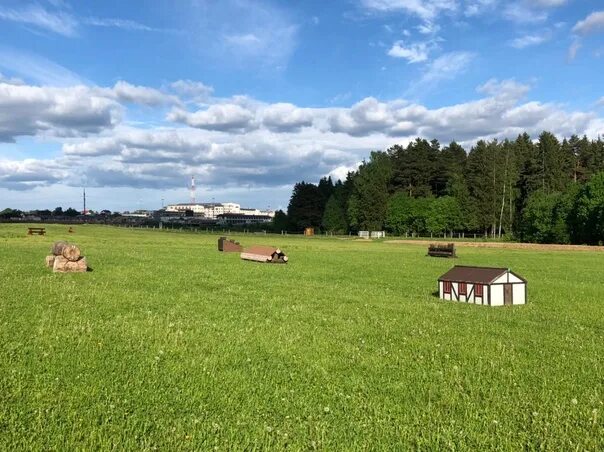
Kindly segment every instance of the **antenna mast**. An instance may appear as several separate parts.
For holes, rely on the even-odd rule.
[[[196,189],[195,184],[195,180],[194,176],[191,176],[190,196],[190,200],[191,204],[195,204],[196,203],[195,196],[195,191]]]
[[[85,215],[87,214],[86,205],[86,197],[85,186],[83,189],[83,214]]]

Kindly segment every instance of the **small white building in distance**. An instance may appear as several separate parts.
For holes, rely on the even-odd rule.
[[[240,204],[232,203],[184,203],[180,204],[173,204],[166,206],[166,212],[175,212],[184,214],[188,210],[192,211],[195,215],[200,215],[208,219],[217,219],[218,215],[229,214],[249,215],[253,216],[264,215],[271,217],[275,216],[273,211],[264,211],[257,209],[251,209],[241,208]]]
[[[467,266],[455,266],[438,279],[439,291],[439,297],[443,299],[492,306],[499,306],[525,304],[527,296],[527,281],[523,278],[506,268],[475,267]]]

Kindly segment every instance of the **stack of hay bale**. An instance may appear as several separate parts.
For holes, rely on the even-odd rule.
[[[51,249],[52,254],[46,257],[46,267],[53,267],[53,272],[86,272],[88,268],[86,258],[80,254],[81,252],[78,246],[64,241],[59,241],[54,243]]]
[[[287,263],[288,257],[278,248],[268,246],[256,245],[245,249],[240,255],[241,259],[267,263]]]

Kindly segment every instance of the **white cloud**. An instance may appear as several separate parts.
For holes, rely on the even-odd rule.
[[[417,29],[421,34],[428,35],[434,35],[438,33],[440,31],[441,27],[437,24],[431,21],[427,21],[417,27]]]
[[[62,2],[53,2],[54,10],[50,10],[43,7],[38,4],[33,4],[18,8],[11,8],[4,6],[0,6],[0,20],[10,21],[36,27],[40,29],[62,35],[68,37],[74,37],[78,35],[78,31],[81,25],[116,28],[131,31],[162,31],[129,19],[113,18],[85,17],[81,19],[68,12],[69,7]]]
[[[315,180],[324,175],[342,176],[372,150],[383,149],[396,143],[404,144],[416,137],[436,138],[443,142],[456,140],[467,146],[481,139],[512,138],[525,130],[534,135],[546,129],[560,135],[601,133],[602,119],[590,112],[568,111],[561,105],[526,100],[530,87],[517,81],[492,79],[477,88],[479,99],[439,108],[433,108],[399,99],[384,102],[372,97],[366,98],[347,108],[303,108],[290,103],[267,104],[242,95],[227,99],[208,98],[209,107],[189,112],[180,107],[171,110],[171,118],[190,127],[164,125],[143,129],[117,123],[121,109],[111,88],[85,87],[49,88],[0,84],[0,113],[0,126],[0,135],[6,141],[27,134],[62,143],[61,153],[53,160],[5,160],[0,163],[0,189],[21,190],[53,184],[78,186],[82,181],[72,175],[81,175],[91,187],[121,187],[167,189],[184,186],[187,175],[195,174],[207,189],[218,187],[286,187],[299,180]],[[458,66],[466,61],[467,55],[457,55],[437,64],[441,71],[459,73]]]
[[[69,37],[75,36],[77,33],[78,24],[76,19],[69,14],[61,12],[51,12],[36,4],[32,4],[19,9],[4,7],[0,7],[0,19],[11,21],[28,25],[32,25],[42,29]]]
[[[243,1],[235,0],[224,0],[219,2],[193,2],[187,18],[189,25],[185,25],[186,33],[198,40],[198,51],[219,61],[225,65],[240,68],[254,67],[267,68],[271,70],[284,69],[297,44],[298,25],[287,10],[258,0]]]
[[[577,54],[580,49],[582,45],[581,41],[579,39],[575,39],[569,48],[568,53],[568,60],[571,61],[575,59]]]
[[[45,186],[60,182],[73,175],[67,166],[53,160],[46,160],[26,159],[21,161],[0,160],[0,187],[7,188],[11,190],[29,190],[36,187]]]
[[[129,102],[151,106],[165,104],[179,104],[179,99],[175,96],[167,94],[155,89],[143,86],[136,86],[124,81],[118,81],[113,88],[112,91],[117,99],[123,102]]]
[[[258,29],[253,32],[244,33],[228,34],[223,36],[224,46],[228,53],[236,55],[240,58],[258,61],[266,60],[270,64],[281,64],[289,55],[292,49],[293,40],[298,28],[294,26],[290,26],[277,29]]]
[[[493,10],[498,3],[498,0],[470,0],[466,1],[464,13],[467,17],[477,16],[483,14],[487,11]]]
[[[332,178],[332,180],[336,181],[338,180],[345,181],[349,172],[355,172],[362,163],[362,161],[358,161],[351,165],[342,165],[335,168],[328,173],[328,176]]]
[[[105,27],[116,28],[131,31],[162,31],[160,30],[141,23],[131,20],[127,19],[113,18],[109,18],[87,17],[82,20],[83,23],[87,25],[99,27]]]
[[[180,122],[195,128],[218,131],[226,131],[238,133],[242,133],[257,127],[254,121],[255,113],[240,105],[232,104],[220,104],[212,105],[204,110],[199,110],[195,112],[189,112],[180,108],[173,109],[168,116],[168,120],[175,122]]]
[[[213,88],[204,84],[201,82],[189,80],[177,80],[170,85],[173,90],[183,97],[185,101],[190,100],[199,103],[206,102],[213,92]]]
[[[524,2],[517,1],[508,3],[503,9],[503,17],[508,20],[518,23],[523,24],[539,23],[547,20],[548,16],[547,12],[542,9],[537,9],[532,6],[535,6]]]
[[[548,8],[553,7],[558,7],[563,5],[567,3],[567,0],[526,0],[528,3],[533,4],[537,6]]]
[[[40,56],[19,51],[0,45],[0,68],[18,75],[28,81],[45,85],[63,87],[84,84],[90,84],[86,80],[68,69],[58,64]]]
[[[298,131],[302,128],[311,126],[313,122],[313,113],[311,109],[307,109],[299,108],[292,104],[286,103],[278,103],[270,105],[262,110],[262,122],[264,126],[273,131],[280,132],[293,132]]]
[[[570,62],[575,59],[578,52],[582,45],[582,37],[592,34],[604,32],[604,11],[596,11],[587,16],[586,18],[577,22],[572,29],[572,30],[575,35],[572,43],[568,51],[568,58]]]
[[[355,104],[349,109],[336,109],[328,115],[328,120],[329,128],[332,132],[341,133],[345,133],[354,136],[365,136],[373,133],[377,133],[386,131],[395,124],[395,119],[392,114],[392,108],[389,104],[383,103],[372,97],[368,97]]]
[[[594,33],[604,32],[604,11],[597,11],[599,12],[594,12],[589,15],[584,19],[576,23],[572,30],[575,33],[582,35],[586,35]]]
[[[26,84],[21,79],[13,77],[7,77],[0,73],[0,83],[2,83],[14,85],[21,85]]]
[[[425,42],[411,43],[407,45],[402,41],[396,41],[387,53],[390,56],[397,58],[404,58],[410,63],[420,63],[428,60],[429,54],[433,47],[431,43]]]
[[[106,129],[114,127],[120,120],[121,114],[121,108],[116,102],[100,95],[93,89],[82,86],[76,86],[68,88],[60,88],[40,87],[0,83],[0,142],[13,142],[18,136],[31,135],[78,136],[101,132]]]
[[[519,83],[512,79],[500,81],[496,79],[490,79],[482,85],[478,86],[476,90],[479,93],[486,94],[490,96],[495,96],[501,99],[508,98],[515,101],[521,99],[531,90],[529,85]]]
[[[369,10],[381,12],[394,12],[399,11],[414,15],[426,20],[433,20],[440,14],[444,12],[453,12],[457,10],[459,3],[455,0],[361,0],[361,6]]]
[[[520,103],[529,91],[529,86],[510,80],[499,81],[492,79],[477,88],[478,92],[485,95],[482,99],[430,110],[421,104],[411,104],[399,101],[381,102],[373,98],[367,98],[348,109],[338,109],[331,112],[328,121],[330,131],[359,137],[374,136],[380,134],[407,139],[417,136],[436,138],[444,142],[457,140],[467,145],[480,139],[511,138],[525,130],[535,135],[545,129],[561,135],[581,134],[588,129],[596,118],[592,113],[576,112],[567,113],[559,105],[536,102]]]
[[[521,36],[509,41],[510,46],[518,49],[522,49],[527,47],[536,46],[548,42],[552,38],[552,34],[548,31],[544,31],[539,34],[529,34]]]
[[[489,0],[466,0],[465,3],[464,15],[468,17],[483,15],[488,13],[493,14],[501,10],[503,18],[521,24],[527,24],[546,21],[548,17],[548,10],[565,4],[567,0]]]
[[[428,88],[435,85],[440,82],[446,80],[452,80],[469,68],[470,64],[476,55],[472,52],[460,51],[443,54],[428,65],[420,80],[412,85],[411,91],[415,91]]]

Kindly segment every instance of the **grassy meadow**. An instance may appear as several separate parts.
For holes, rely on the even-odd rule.
[[[425,257],[426,246],[315,237],[233,236],[244,244],[272,244],[286,250],[291,262],[284,266],[241,261],[238,255],[216,252],[217,235],[79,225],[71,235],[63,225],[49,225],[46,237],[25,236],[26,225],[0,225],[0,450],[253,450],[257,449],[326,450],[604,450],[604,253],[460,248],[456,261]],[[441,301],[434,295],[437,278],[455,263],[510,267],[529,280],[527,306],[492,308]],[[68,238],[81,246],[93,271],[83,274],[54,274],[43,265],[52,241]]]

